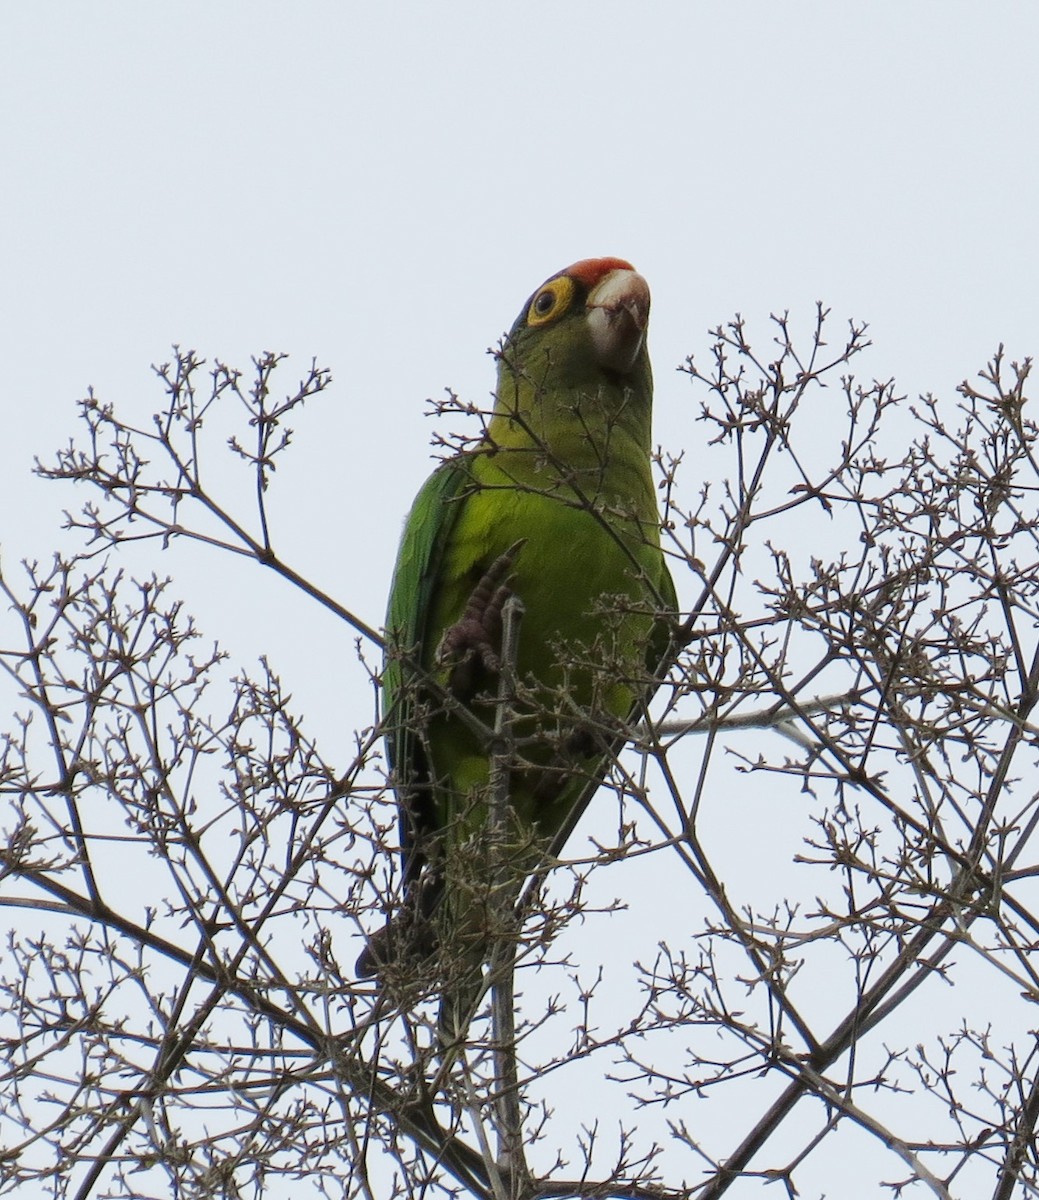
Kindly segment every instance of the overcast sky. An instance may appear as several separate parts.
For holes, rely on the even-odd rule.
[[[426,401],[448,387],[481,404],[494,382],[487,353],[540,281],[577,258],[611,254],[631,259],[654,290],[651,346],[657,380],[656,439],[696,461],[705,441],[688,381],[674,368],[710,345],[706,330],[739,311],[766,338],[768,313],[788,309],[807,327],[816,301],[870,323],[874,346],[857,369],[954,402],[955,383],[978,370],[1001,340],[1014,359],[1039,352],[1039,7],[1033,3],[921,2],[589,2],[309,3],[5,4],[0,29],[0,391],[5,433],[0,440],[0,546],[6,563],[60,546],[59,510],[82,499],[69,490],[31,480],[30,465],[76,432],[75,402],[88,388],[143,421],[163,400],[149,365],[167,358],[173,343],[248,369],[249,356],[268,349],[289,352],[284,391],[314,358],[331,369],[336,386],[296,427],[295,459],[274,488],[275,533],[284,558],[378,626],[402,519],[431,462]],[[352,634],[252,567],[197,550],[160,561],[207,630],[245,662],[269,652],[324,741],[366,719],[369,691],[352,658]]]
[[[7,559],[51,548],[55,512],[77,499],[60,487],[29,482],[30,460],[66,439],[87,386],[139,416],[156,410],[162,398],[149,370],[176,343],[242,366],[262,349],[286,350],[300,369],[314,357],[334,372],[335,392],[297,428],[299,478],[276,493],[294,559],[378,623],[400,522],[430,462],[425,401],[451,386],[467,399],[485,400],[494,371],[486,353],[542,278],[581,256],[612,254],[632,260],[654,289],[651,343],[657,378],[657,437],[670,449],[698,447],[690,386],[673,368],[708,345],[706,329],[740,310],[761,331],[771,310],[809,319],[815,300],[870,323],[875,346],[859,370],[946,395],[1003,340],[1014,357],[1039,350],[1039,71],[1039,10],[1033,4],[919,3],[529,3],[507,6],[453,1],[449,4],[233,3],[6,5],[0,42],[2,249],[2,542]]]

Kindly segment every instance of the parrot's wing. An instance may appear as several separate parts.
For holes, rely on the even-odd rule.
[[[444,463],[430,476],[417,497],[406,522],[395,567],[386,621],[387,655],[383,680],[384,720],[388,728],[387,753],[400,808],[401,835],[405,861],[405,883],[415,881],[423,861],[417,847],[422,835],[436,828],[433,796],[430,789],[428,759],[415,712],[421,690],[422,662],[428,662],[427,626],[441,567],[451,533],[472,482],[468,461],[464,456]]]

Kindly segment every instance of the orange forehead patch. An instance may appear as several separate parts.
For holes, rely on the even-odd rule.
[[[633,266],[625,260],[613,257],[580,260],[557,274],[572,277],[590,291],[608,273],[615,270],[634,270]]]

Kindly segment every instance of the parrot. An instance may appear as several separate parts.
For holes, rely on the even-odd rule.
[[[464,1037],[491,949],[490,898],[496,883],[486,841],[497,691],[501,672],[504,613],[510,596],[522,606],[514,655],[505,830],[507,876],[517,898],[524,879],[557,857],[623,741],[626,724],[640,716],[669,664],[677,603],[664,552],[651,461],[652,372],[646,341],[651,296],[646,282],[625,259],[605,257],[579,261],[552,276],[535,291],[496,350],[498,384],[481,440],[442,462],[422,487],[405,522],[388,601],[382,695],[388,765],[399,808],[404,898],[397,912],[369,940],[355,967],[359,978],[386,977],[396,965],[436,960],[443,982],[439,1026],[442,1038]]]

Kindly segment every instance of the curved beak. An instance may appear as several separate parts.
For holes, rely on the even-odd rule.
[[[615,269],[602,278],[590,294],[586,302],[587,319],[597,360],[603,368],[624,373],[631,370],[644,344],[650,309],[650,294],[647,282],[635,270]]]

